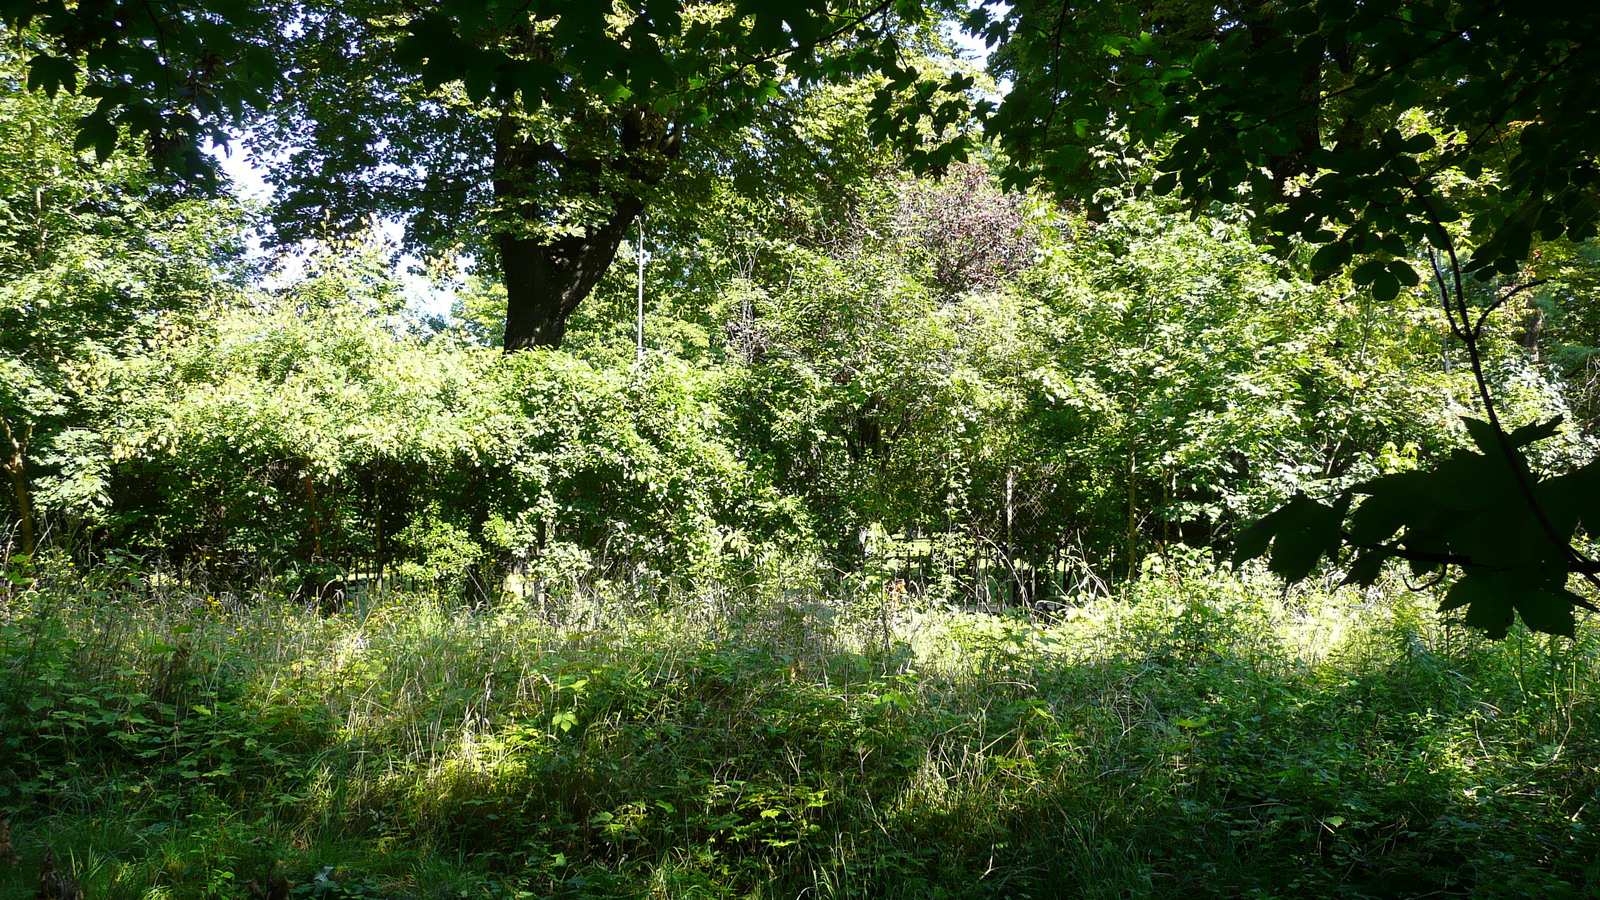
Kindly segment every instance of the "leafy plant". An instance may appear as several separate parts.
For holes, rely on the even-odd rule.
[[[1563,475],[1537,481],[1522,449],[1556,432],[1560,419],[1516,429],[1504,443],[1488,423],[1466,418],[1477,451],[1459,450],[1430,470],[1392,474],[1356,486],[1329,505],[1301,496],[1254,525],[1241,537],[1234,557],[1241,562],[1264,555],[1271,544],[1271,570],[1293,582],[1305,579],[1323,556],[1333,558],[1346,543],[1354,553],[1345,583],[1375,584],[1389,559],[1405,560],[1418,576],[1456,565],[1462,573],[1439,604],[1441,612],[1465,607],[1465,624],[1483,629],[1492,637],[1504,639],[1516,613],[1533,630],[1572,637],[1575,629],[1574,608],[1596,609],[1567,586],[1573,572],[1593,574],[1594,565],[1571,548],[1578,527],[1593,528],[1586,517],[1600,505],[1600,464],[1593,462]],[[1351,513],[1354,494],[1367,497]]]

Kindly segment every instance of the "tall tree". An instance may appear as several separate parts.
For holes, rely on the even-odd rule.
[[[847,77],[888,68],[904,86],[915,74],[899,64],[903,25],[926,25],[930,19],[921,5],[857,0],[721,4],[627,0],[413,4],[409,2],[238,4],[221,0],[179,14],[152,2],[68,8],[34,0],[6,0],[3,19],[16,27],[36,22],[55,48],[34,58],[30,81],[48,90],[78,87],[102,100],[84,122],[83,140],[105,150],[120,128],[148,135],[155,145],[181,144],[252,118],[264,143],[289,157],[276,178],[286,192],[277,219],[285,238],[352,226],[375,214],[405,214],[413,245],[435,251],[466,250],[495,259],[507,294],[506,349],[560,345],[568,318],[608,266],[631,223],[667,185],[688,134],[738,128],[792,79]],[[202,41],[220,20],[242,25],[213,46]]]
[[[282,84],[282,101],[258,121],[258,143],[285,159],[272,173],[282,198],[275,215],[280,237],[291,240],[359,227],[375,215],[405,219],[409,246],[426,253],[468,253],[496,267],[506,295],[505,349],[560,345],[570,316],[609,266],[622,239],[657,187],[673,174],[688,123],[683,115],[659,113],[622,92],[605,95],[571,86],[571,70],[548,22],[513,16],[481,23],[465,37],[430,44],[418,35],[454,32],[462,23],[396,12],[395,4],[326,3],[284,12],[296,24],[286,52],[291,75]],[[446,85],[442,59],[486,53],[502,61],[536,61],[562,77],[517,94],[467,71],[470,82]]]
[[[143,158],[123,153],[114,164],[97,167],[86,153],[73,150],[75,123],[87,104],[63,97],[52,99],[22,89],[23,60],[10,51],[0,51],[0,264],[0,471],[4,472],[21,552],[32,553],[39,535],[39,506],[59,505],[90,509],[103,501],[104,480],[93,476],[96,435],[109,411],[113,365],[160,331],[162,313],[179,313],[227,290],[223,275],[238,249],[242,221],[232,204],[196,199],[152,171]],[[61,478],[64,467],[76,470],[75,477]]]

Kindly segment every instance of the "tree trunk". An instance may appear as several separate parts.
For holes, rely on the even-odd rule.
[[[584,298],[589,295],[612,262],[629,227],[644,209],[643,201],[633,196],[615,199],[613,213],[600,226],[587,229],[583,235],[567,237],[552,242],[503,232],[498,239],[502,275],[507,293],[507,314],[503,349],[510,352],[537,347],[557,348],[562,344],[567,321]]]
[[[32,432],[31,425],[22,428],[20,435],[13,431],[8,421],[0,417],[0,425],[9,446],[9,452],[0,466],[4,468],[10,482],[18,517],[18,528],[19,550],[22,555],[32,557],[36,548],[36,521],[26,469],[26,455]]]
[[[664,178],[681,145],[681,130],[659,115],[632,107],[614,119],[590,122],[583,126],[614,135],[613,153],[579,155],[551,141],[528,136],[517,117],[508,113],[500,121],[495,135],[494,190],[497,208],[511,215],[511,223],[496,237],[502,277],[508,295],[504,348],[508,352],[561,345],[569,317],[592,291],[610,265],[629,228],[645,209],[644,190]],[[557,237],[541,231],[555,215],[548,192],[551,173],[559,186],[557,193],[568,198],[585,198],[604,213]]]

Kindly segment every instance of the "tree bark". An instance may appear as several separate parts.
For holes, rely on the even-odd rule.
[[[593,289],[612,262],[629,227],[645,207],[638,197],[622,197],[614,201],[614,211],[600,226],[587,229],[583,235],[562,238],[552,242],[503,232],[498,240],[502,277],[508,295],[504,347],[507,353],[537,347],[557,348],[562,344],[568,319]]]

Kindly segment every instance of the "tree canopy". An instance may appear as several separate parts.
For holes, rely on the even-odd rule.
[[[895,84],[910,84],[916,73],[895,63],[931,19],[916,4],[866,3],[750,4],[443,3],[218,4],[174,10],[155,3],[69,9],[49,3],[11,2],[4,20],[15,29],[34,27],[50,44],[31,61],[29,84],[48,91],[79,89],[99,102],[82,120],[81,144],[108,156],[120,130],[147,139],[158,161],[182,173],[205,175],[199,139],[226,140],[230,131],[249,126],[264,146],[288,158],[274,179],[283,190],[275,220],[286,240],[351,227],[377,214],[404,217],[413,244],[434,253],[469,252],[496,265],[507,295],[506,349],[560,345],[568,319],[604,273],[628,229],[652,200],[670,192],[685,145],[747,124],[792,82],[894,71]],[[952,75],[951,90],[971,83]]]
[[[1135,146],[1155,163],[1154,187],[1199,204],[1247,200],[1270,212],[1271,232],[1321,245],[1310,264],[1326,275],[1357,259],[1356,280],[1387,299],[1419,276],[1402,258],[1413,245],[1445,249],[1446,225],[1464,218],[1473,246],[1463,269],[1485,275],[1515,272],[1536,236],[1583,239],[1597,228],[1595,60],[1592,45],[1600,13],[1583,5],[1549,3],[1511,6],[1484,0],[1252,3],[1223,7],[1205,3],[982,4],[963,23],[993,47],[992,70],[1015,84],[998,108],[969,94],[970,77],[941,78],[917,66],[896,26],[937,18],[944,9],[925,3],[546,3],[340,4],[107,4],[71,8],[44,0],[6,0],[3,19],[14,28],[36,27],[51,43],[30,62],[30,87],[79,90],[98,101],[82,120],[80,142],[109,155],[118,129],[147,138],[159,161],[190,170],[202,165],[194,146],[201,137],[224,139],[251,111],[288,98],[303,115],[288,136],[318,161],[291,178],[301,188],[318,178],[351,190],[343,213],[384,199],[364,178],[426,174],[417,190],[461,201],[471,193],[455,183],[491,153],[541,156],[565,179],[616,167],[557,128],[602,120],[617,154],[672,154],[685,129],[744,122],[789,79],[885,75],[872,112],[874,133],[913,144],[912,165],[939,167],[969,151],[972,136],[953,127],[975,113],[1008,156],[1013,181],[1040,179],[1074,196],[1122,176],[1098,160],[1108,144]],[[490,138],[511,111],[554,117],[544,137]],[[500,120],[471,143],[458,140],[474,108]],[[465,109],[419,95],[454,83]],[[454,167],[425,164],[422,148],[454,157]],[[352,87],[353,107],[338,107],[331,86]],[[614,177],[649,178],[634,165]],[[422,227],[448,228],[448,214]]]
[[[995,48],[995,69],[1016,85],[989,122],[989,131],[1010,154],[1013,179],[1038,177],[1077,194],[1122,175],[1098,162],[1094,150],[1111,144],[1135,146],[1155,164],[1153,187],[1198,205],[1247,201],[1267,214],[1272,234],[1320,246],[1310,265],[1327,275],[1356,259],[1355,279],[1386,300],[1419,278],[1402,259],[1413,247],[1431,245],[1443,253],[1458,240],[1447,226],[1460,221],[1472,247],[1463,270],[1487,276],[1517,272],[1536,237],[1582,239],[1595,235],[1600,207],[1598,102],[1590,87],[1600,73],[1600,12],[1584,4],[1374,0],[1310,0],[1305,2],[1222,5],[1191,3],[1019,3],[997,13],[987,5],[967,19]]]

